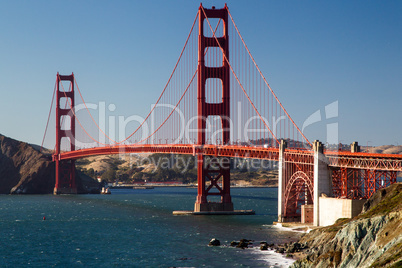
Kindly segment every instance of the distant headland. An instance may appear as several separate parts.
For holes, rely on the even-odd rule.
[[[55,166],[50,156],[39,151],[40,146],[31,145],[27,143],[18,141],[0,134],[0,194],[52,194],[55,182]],[[78,193],[100,193],[100,184],[95,180],[82,173],[77,171],[77,187]]]

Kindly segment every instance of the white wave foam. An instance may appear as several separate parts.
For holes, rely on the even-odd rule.
[[[277,223],[274,225],[269,225],[271,227],[284,231],[288,231],[300,233],[309,233],[312,229],[308,226],[300,226],[288,227],[284,227],[281,223]],[[307,228],[306,230],[302,230],[303,228]],[[269,226],[268,225],[264,225],[267,226]]]
[[[288,267],[297,260],[294,259],[285,257],[283,254],[277,253],[273,250],[269,250],[263,251],[257,248],[253,248],[252,250],[253,254],[257,255],[255,259],[263,261],[267,263],[268,267],[273,268],[283,268]]]

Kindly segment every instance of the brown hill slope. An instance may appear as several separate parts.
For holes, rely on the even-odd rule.
[[[402,154],[402,146],[386,145],[382,145],[384,146],[380,146],[369,148],[368,147],[368,152],[371,153],[391,154]]]
[[[149,182],[174,181],[186,183],[196,183],[196,174],[195,157],[186,155],[156,154],[122,154],[120,155],[106,155],[89,157],[77,160],[76,164],[77,168],[94,177],[99,176],[104,179],[103,174],[109,170],[115,170],[116,176],[107,182],[113,182],[117,179],[126,183],[146,181]],[[277,187],[278,176],[278,172],[272,163],[264,162],[257,160],[254,161],[246,159],[236,159],[232,160],[231,177],[231,181],[234,185],[247,187],[251,186],[268,187]],[[89,170],[93,170],[92,174]]]
[[[12,193],[23,194],[49,194],[53,192],[55,181],[55,168],[54,164],[49,157],[34,149],[31,145],[0,135],[0,194],[8,194]],[[90,192],[93,187],[99,188],[97,182],[83,175],[77,174],[77,189],[79,193],[85,193]]]

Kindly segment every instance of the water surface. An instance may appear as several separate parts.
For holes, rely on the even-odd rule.
[[[30,266],[35,267],[53,266],[58,267],[72,266],[99,267],[168,267],[172,266],[201,267],[264,267],[271,265],[279,266],[284,260],[270,252],[261,251],[257,249],[259,241],[266,241],[270,243],[282,243],[297,239],[299,234],[283,231],[271,226],[277,216],[277,188],[232,188],[232,197],[236,209],[254,209],[257,215],[225,216],[172,216],[172,210],[193,210],[196,193],[196,189],[176,187],[159,187],[154,189],[140,190],[112,190],[112,195],[66,195],[62,196],[44,195],[0,195],[0,223],[1,249],[0,267]],[[217,238],[225,245],[229,245],[232,240],[239,240],[243,238],[254,240],[256,248],[243,250],[226,246],[218,247],[207,247],[210,238]]]

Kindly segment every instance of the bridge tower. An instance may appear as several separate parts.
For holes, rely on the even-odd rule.
[[[197,123],[198,127],[198,137],[197,145],[202,147],[205,143],[206,123],[208,116],[220,116],[221,120],[222,134],[222,140],[223,144],[228,144],[230,139],[230,101],[229,66],[227,61],[229,57],[228,15],[228,8],[225,3],[224,9],[204,9],[200,4],[199,13],[198,62],[197,113],[198,117]],[[228,158],[215,158],[211,160],[206,159],[204,155],[200,154],[197,157],[198,179],[198,193],[194,211],[196,212],[207,211],[233,211],[233,204],[231,200],[230,189],[230,162]],[[220,79],[222,84],[222,100],[218,103],[210,103],[206,102],[206,81],[210,78]],[[204,21],[206,17],[221,19],[223,22],[223,36],[217,37],[206,37],[204,34]],[[205,50],[209,47],[221,47],[223,61],[222,66],[216,67],[211,67],[205,66]],[[221,197],[221,202],[208,202],[207,197],[213,195]]]
[[[56,103],[56,150],[52,160],[55,161],[55,183],[54,194],[76,194],[77,190],[75,180],[75,160],[66,160],[60,161],[61,144],[63,139],[67,139],[70,147],[70,151],[75,151],[75,119],[71,109],[74,109],[74,74],[68,75],[61,75],[57,74]],[[69,89],[60,90],[60,83],[63,81],[69,81],[70,85]],[[60,107],[61,103],[66,103],[66,107]]]

